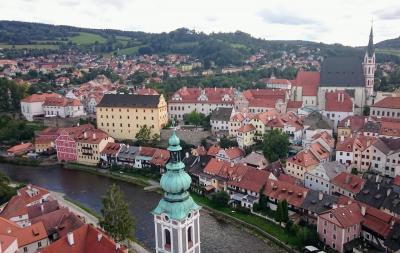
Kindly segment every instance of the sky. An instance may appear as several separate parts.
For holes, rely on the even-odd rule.
[[[233,32],[239,30],[250,34],[255,37],[276,40],[307,40],[328,43],[339,43],[352,46],[365,46],[368,42],[368,37],[372,21],[374,28],[374,41],[378,42],[387,39],[400,37],[400,0],[195,0],[47,0],[0,0],[0,20],[13,20],[93,28],[119,29],[123,30],[151,32],[155,33],[172,31],[178,28],[185,27],[208,33],[215,32]]]

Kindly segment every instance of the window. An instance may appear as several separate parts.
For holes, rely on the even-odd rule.
[[[188,248],[191,248],[193,244],[192,239],[192,227],[189,227],[187,231],[188,244]]]
[[[42,247],[42,244],[40,240],[38,243],[38,247]]]
[[[170,231],[167,229],[165,229],[164,232],[164,248],[168,250],[172,249],[171,248],[171,238]]]

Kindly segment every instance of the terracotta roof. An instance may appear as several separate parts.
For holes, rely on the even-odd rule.
[[[320,83],[320,72],[316,71],[304,71],[300,70],[297,74],[295,81],[296,86],[302,86],[303,88],[302,95],[305,96],[317,96],[318,87]]]
[[[217,103],[232,104],[235,93],[235,90],[231,88],[203,88],[205,89],[197,88],[190,88],[184,87],[175,92],[175,94],[169,99],[169,103],[177,103],[175,102],[182,103]],[[207,101],[198,100],[202,93],[207,97]],[[226,101],[222,100],[226,97]]]
[[[102,155],[116,155],[120,149],[120,144],[118,143],[108,142],[107,144],[101,152]]]
[[[262,187],[267,181],[268,180],[269,172],[263,171],[265,170],[260,170],[246,166],[248,167],[244,175],[238,180],[232,180],[227,183],[229,185],[238,187],[242,189],[250,190],[250,191],[258,193]]]
[[[170,157],[170,154],[168,150],[161,149],[157,149],[152,158],[151,163],[157,166],[161,166],[161,167],[165,166],[168,161]]]
[[[296,207],[301,207],[302,204],[309,190],[305,188],[294,184],[283,181],[268,180],[264,190],[264,194],[269,197],[272,198],[276,199],[280,201],[285,200],[289,203],[288,204],[292,205]]]
[[[1,217],[0,218],[0,234],[3,234],[15,237],[17,238],[19,248],[44,239],[48,236],[46,231],[42,222],[35,223],[28,227],[22,228],[21,228],[16,224]]]
[[[251,124],[246,124],[248,125],[244,125],[237,130],[239,132],[244,132],[242,133],[249,132],[256,130],[255,129],[255,127]]]
[[[388,108],[396,109],[400,109],[400,97],[386,97],[381,100],[377,102],[373,105],[370,107]]]
[[[71,232],[74,240],[74,244],[70,245],[67,239],[67,236],[64,236],[47,247],[42,249],[41,248],[41,253],[124,253],[125,247],[123,246],[116,250],[116,243],[113,241],[104,233],[90,225],[87,224]]]
[[[294,156],[290,157],[288,160],[288,162],[305,167],[316,165],[320,163],[320,162],[316,156],[311,152],[308,150],[306,149],[301,151]]]
[[[17,145],[16,145],[12,147],[7,150],[8,153],[20,154],[26,152],[30,149],[32,148],[33,144],[29,142],[25,143],[24,143]]]
[[[9,219],[21,215],[28,214],[28,210],[27,205],[28,205],[41,199],[46,195],[49,194],[48,190],[40,187],[31,185],[30,184],[18,190],[18,194],[12,197],[6,205],[2,212],[1,211],[0,216]]]
[[[135,90],[134,93],[140,95],[159,95],[159,94],[155,89],[147,88],[142,88]]]
[[[335,177],[331,180],[331,183],[342,189],[346,190],[354,194],[356,194],[360,192],[365,182],[365,180],[357,176],[347,172],[341,172]]]
[[[220,147],[216,145],[214,145],[210,147],[207,152],[207,155],[212,156],[214,156],[215,157],[218,153],[220,149]]]
[[[355,140],[355,138],[351,137],[347,137],[349,138],[344,138],[344,140],[343,141],[339,140],[336,145],[336,151],[351,152],[353,152],[353,144]]]
[[[361,131],[361,130],[364,126],[365,123],[368,118],[367,116],[351,115],[352,116],[348,116],[342,120],[338,122],[338,127],[345,128],[343,127],[350,128],[351,132],[356,132]]]
[[[2,252],[11,252],[8,250],[12,250],[8,248],[18,239],[16,237],[5,235],[0,234],[0,241]]]
[[[232,160],[242,156],[244,155],[244,151],[238,147],[231,147],[227,149],[225,149],[225,151],[226,155]]]
[[[149,147],[145,147],[141,146],[140,148],[139,146],[139,155],[142,156],[153,157],[157,150],[156,148]]]
[[[55,98],[62,97],[58,94],[54,93],[43,93],[41,94],[34,94],[27,97],[21,100],[21,102],[31,103],[38,102],[45,102],[46,98]]]
[[[55,141],[56,137],[57,136],[38,136],[39,137],[36,137],[34,142],[36,143],[34,144],[48,144]]]
[[[381,124],[380,135],[398,137],[400,137],[400,125],[398,122],[392,121],[382,121]]]
[[[99,129],[90,129],[92,130],[88,130],[81,133],[75,137],[76,141],[82,143],[95,144],[99,144],[103,139],[108,138],[108,134],[105,132]],[[85,135],[86,133],[86,137]]]
[[[353,112],[353,102],[351,98],[346,91],[333,91],[331,92],[326,92],[325,95],[325,100],[326,102],[325,107],[325,111],[334,112]]]
[[[398,175],[397,175],[394,180],[393,184],[399,186],[400,186],[400,176]]]
[[[302,107],[302,103],[304,102],[300,101],[290,101],[292,100],[288,101],[287,106],[288,109],[297,109]]]
[[[285,79],[270,78],[268,79],[262,79],[262,82],[268,84],[268,83],[273,84],[285,84],[289,85],[292,83],[289,80]]]
[[[342,227],[346,228],[352,226],[356,224],[360,224],[363,219],[363,217],[361,214],[359,205],[357,203],[353,203],[344,207],[341,207],[327,211],[330,213],[334,216],[341,226]]]
[[[239,180],[244,176],[246,172],[249,168],[254,169],[250,167],[243,164],[237,163],[239,164],[232,164],[226,161],[214,159],[213,157],[208,163],[204,169],[204,172],[211,175],[219,176],[225,179],[230,180]]]
[[[275,108],[276,104],[276,103],[279,99],[283,101],[285,101],[286,95],[286,90],[280,89],[250,89],[245,91],[241,94],[249,101],[249,106],[252,107],[256,107]]]

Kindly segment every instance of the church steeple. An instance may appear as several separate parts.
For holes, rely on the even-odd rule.
[[[368,57],[372,57],[374,55],[374,51],[373,36],[373,27],[371,26],[370,34],[369,37],[369,41],[367,51],[367,55]]]
[[[181,151],[180,140],[176,134],[175,128],[173,133],[169,139],[169,143],[170,159],[166,166],[166,172],[161,176],[160,184],[164,192],[164,196],[160,201],[158,205],[153,211],[155,225],[156,239],[156,252],[159,253],[163,252],[178,253],[200,252],[200,226],[199,222],[200,214],[199,212],[200,208],[193,200],[188,191],[191,184],[191,177],[186,173],[184,164],[181,159]]]

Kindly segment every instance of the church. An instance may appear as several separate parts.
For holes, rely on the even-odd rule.
[[[364,56],[364,58],[347,56],[343,57],[328,57],[322,62],[320,77],[320,83],[318,91],[318,103],[319,109],[325,109],[325,93],[332,91],[345,91],[350,95],[354,102],[355,106],[355,113],[362,114],[364,106],[371,104],[374,86],[374,74],[376,69],[374,45],[373,42],[373,30],[371,27],[368,46]]]
[[[152,213],[154,216],[156,247],[156,253],[200,253],[200,206],[194,202],[188,191],[191,184],[191,177],[186,173],[184,164],[181,159],[181,153],[182,149],[180,145],[180,140],[174,130],[168,142],[169,146],[168,149],[170,153],[170,159],[166,166],[166,171],[162,176],[160,182],[161,187],[164,191],[164,195],[157,206]]]

